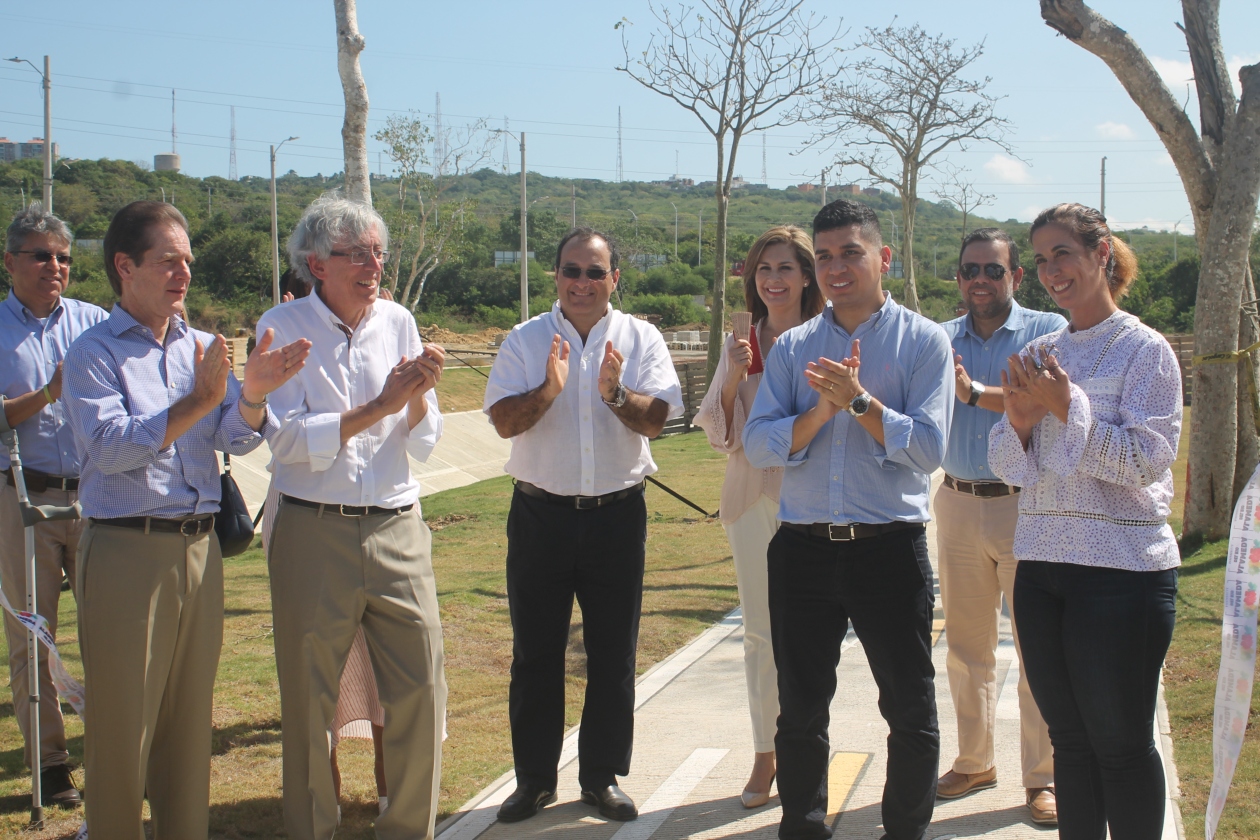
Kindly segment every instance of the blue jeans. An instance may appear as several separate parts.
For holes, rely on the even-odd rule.
[[[1165,782],[1162,764],[1154,744],[1153,727],[1160,671],[1174,629],[1177,570],[1139,572],[1064,563],[1021,561],[1018,566],[1014,592],[1023,662],[1032,693],[1047,724],[1054,752],[1054,774],[1061,840],[1103,840],[1109,826],[1112,840],[1157,840],[1161,836],[1165,806]]]

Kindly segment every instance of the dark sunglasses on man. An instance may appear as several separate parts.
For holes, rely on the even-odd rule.
[[[60,265],[71,266],[73,262],[73,258],[68,254],[58,254],[45,250],[27,250],[23,249],[10,252],[16,254],[28,254],[33,256],[36,262],[41,263],[46,263],[54,259],[58,261]]]
[[[569,265],[561,268],[561,273],[565,278],[572,279],[579,279],[584,273],[587,278],[596,281],[602,281],[610,272],[602,268],[593,266],[589,267],[584,270],[577,266]]]
[[[1007,268],[1001,264],[993,263],[987,263],[982,266],[977,263],[965,263],[960,266],[959,273],[962,278],[968,280],[973,280],[977,278],[982,271],[990,279],[994,281],[1001,281],[1007,273]]]

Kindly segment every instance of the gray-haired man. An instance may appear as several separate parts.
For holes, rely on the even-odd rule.
[[[62,362],[69,347],[80,334],[109,315],[98,306],[62,297],[69,284],[71,232],[64,222],[35,203],[17,214],[7,230],[4,263],[12,282],[11,292],[0,306],[0,388],[7,420],[18,432],[27,488],[33,504],[70,505],[77,499],[80,463],[61,398]],[[73,783],[59,698],[48,671],[47,651],[41,648],[38,659],[42,798],[45,805],[75,806],[82,800]],[[51,632],[56,632],[63,575],[73,582],[81,520],[42,523],[35,527],[37,612],[47,619]],[[0,451],[0,464],[8,480],[0,491],[0,580],[10,604],[19,609],[26,608],[25,540],[7,451]],[[7,636],[14,711],[25,742],[25,762],[31,764],[27,631],[11,614],[3,617]]]
[[[443,350],[435,345],[422,346],[413,315],[403,307],[379,298],[379,283],[388,254],[386,224],[369,206],[326,195],[308,207],[288,243],[290,262],[301,277],[315,285],[313,294],[272,309],[259,321],[258,330],[273,328],[280,343],[305,338],[312,342],[311,364],[271,396],[282,427],[271,440],[275,484],[281,495],[269,551],[277,664],[281,693],[285,825],[291,838],[332,838],[338,819],[327,733],[333,721],[341,673],[359,627],[364,631],[385,716],[383,743],[389,806],[374,823],[378,839],[432,838],[436,814],[446,693],[442,638],[430,552],[432,538],[420,514],[419,485],[411,473],[408,456],[425,461],[443,432],[434,387],[442,375]]]

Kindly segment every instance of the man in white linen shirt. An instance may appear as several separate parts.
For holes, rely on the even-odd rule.
[[[404,307],[378,298],[379,283],[388,254],[386,224],[370,206],[329,195],[308,206],[287,245],[291,264],[314,288],[313,294],[268,310],[257,329],[274,329],[280,342],[303,336],[313,343],[307,368],[271,396],[281,428],[271,440],[274,480],[281,495],[269,549],[276,659],[281,693],[284,819],[289,837],[331,839],[339,817],[329,757],[329,728],[333,722],[341,674],[359,626],[363,627],[385,714],[383,745],[390,805],[374,823],[381,840],[432,838],[439,792],[442,734],[447,690],[443,670],[443,645],[431,558],[431,535],[420,514],[419,487],[409,468],[408,456],[425,461],[441,436],[443,424],[433,389],[440,378],[444,351],[436,345],[422,346],[413,316]]]
[[[565,656],[574,597],[581,607],[587,663],[587,686],[579,740],[579,778],[582,802],[596,806],[606,819],[635,820],[636,804],[617,786],[617,777],[629,774],[633,737],[635,664],[646,539],[645,477],[657,471],[647,441],[660,434],[667,420],[682,413],[681,388],[665,343],[656,328],[609,306],[609,299],[619,280],[617,246],[610,237],[587,227],[566,234],[556,251],[557,302],[550,311],[514,328],[501,348],[487,385],[484,407],[501,438],[512,438],[512,453],[504,469],[517,480],[508,520],[507,588],[514,639],[509,706],[517,787],[497,812],[504,822],[526,819],[554,800],[564,726]]]

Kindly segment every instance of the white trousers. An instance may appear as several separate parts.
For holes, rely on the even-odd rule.
[[[768,595],[767,547],[778,528],[779,503],[763,495],[753,506],[732,523],[725,526],[734,561],[744,625],[744,657],[749,704],[755,752],[773,752],[779,710],[776,669],[772,644]]]

